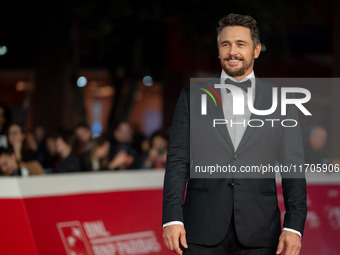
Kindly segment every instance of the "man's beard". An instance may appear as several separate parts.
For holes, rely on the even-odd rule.
[[[221,64],[223,69],[228,75],[232,77],[236,77],[243,76],[245,73],[251,66],[254,60],[254,54],[251,61],[246,60],[242,57],[232,57],[224,58],[222,62],[221,60]],[[243,65],[239,68],[234,70],[228,69],[227,65],[226,65],[225,61],[232,60],[232,59],[237,60],[239,60],[243,62]]]

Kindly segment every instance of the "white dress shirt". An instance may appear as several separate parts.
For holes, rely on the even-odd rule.
[[[223,108],[224,117],[228,121],[226,125],[232,142],[234,146],[234,150],[236,151],[244,134],[246,130],[247,124],[251,116],[251,113],[248,107],[248,93],[242,89],[241,90],[244,96],[244,115],[233,115],[233,100],[232,93],[228,93],[226,89],[221,89],[221,97]],[[235,79],[227,74],[222,69],[221,78],[221,84],[225,84],[225,80],[229,78],[231,80],[235,82],[241,82],[245,81],[249,79],[251,82],[251,89],[255,92],[255,76],[253,72],[246,77],[240,81],[235,80]],[[255,98],[255,94],[256,93],[252,93],[252,101],[254,104]]]

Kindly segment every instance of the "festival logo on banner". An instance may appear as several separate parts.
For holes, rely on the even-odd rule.
[[[330,224],[331,228],[335,230],[339,230],[340,228],[340,207],[335,207],[337,206],[328,208],[327,207],[328,211],[328,217]]]
[[[85,234],[80,222],[78,221],[73,221],[69,222],[62,222],[57,224],[57,227],[65,248],[67,255],[91,255],[93,254],[89,245],[88,241],[85,236]]]
[[[309,211],[307,215],[306,223],[306,227],[307,225],[309,229],[317,229],[319,228],[321,224],[320,219],[316,211]]]
[[[157,239],[154,231],[146,231],[112,236],[110,232],[107,231],[102,221],[85,222],[81,224],[79,221],[73,221],[69,222],[63,222],[56,224],[65,248],[67,255],[104,255],[147,254],[157,253],[161,251],[161,246]]]

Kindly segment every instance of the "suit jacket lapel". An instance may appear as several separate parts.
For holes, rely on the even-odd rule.
[[[218,101],[217,104],[217,108],[210,100],[211,105],[209,106],[207,110],[209,115],[214,119],[225,119],[222,106]],[[234,153],[235,149],[229,134],[226,124],[217,124],[215,128],[219,131],[221,135],[226,141],[230,148]],[[208,82],[209,86],[210,86],[215,89],[218,94],[221,99],[222,99],[221,94],[221,89],[217,89],[216,90],[214,85],[220,83],[220,79],[218,78]]]
[[[260,79],[256,79],[256,90],[254,108],[260,110],[265,110],[270,108],[272,104],[272,91],[271,87],[263,83]],[[238,152],[241,151],[246,144],[249,139],[254,136],[254,134],[260,127],[251,127],[247,126],[246,130],[237,149]],[[263,119],[266,117],[264,116],[257,115],[253,114],[252,113],[250,119]]]

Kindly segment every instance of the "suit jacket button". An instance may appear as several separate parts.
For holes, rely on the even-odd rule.
[[[238,160],[238,155],[236,154],[234,154],[234,158],[233,156],[234,160]]]
[[[230,183],[227,185],[231,188],[235,187],[234,186],[234,183]]]

